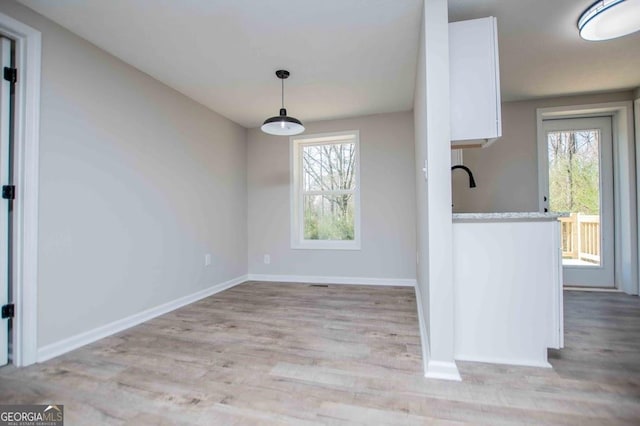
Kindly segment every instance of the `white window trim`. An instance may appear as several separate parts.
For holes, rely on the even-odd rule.
[[[290,136],[290,203],[291,249],[350,250],[361,250],[360,191],[360,163],[359,130],[305,135]],[[301,188],[300,173],[302,161],[302,157],[299,153],[300,147],[304,145],[320,144],[324,140],[329,143],[338,136],[354,136],[355,152],[355,169],[356,185],[354,191],[354,240],[347,241],[331,240],[302,240],[304,235],[301,202]],[[345,192],[338,190],[333,192],[338,193]]]

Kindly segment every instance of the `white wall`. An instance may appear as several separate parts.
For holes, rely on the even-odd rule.
[[[0,5],[0,11],[42,32],[43,49],[42,58],[39,226],[38,348],[48,345],[239,276],[246,274],[246,130],[158,82],[23,6],[5,0]],[[213,267],[204,268],[203,255],[208,252],[213,254]]]
[[[538,211],[538,174],[537,149],[536,108],[600,103],[633,100],[632,91],[611,93],[553,98],[503,103],[502,110],[503,136],[487,148],[479,149],[466,149],[463,153],[464,163],[473,171],[477,184],[476,188],[469,188],[467,175],[461,171],[455,171],[452,178],[454,211],[463,212]]]
[[[419,264],[418,287],[420,302],[419,311],[424,320],[420,323],[426,377],[456,380],[460,378],[454,359],[454,317],[452,223],[451,209],[449,75],[448,21],[446,0],[425,0],[424,5],[414,100],[414,110],[416,127],[415,150],[416,162],[418,218],[417,224],[420,250],[418,254]],[[422,171],[426,160],[426,175]]]
[[[417,239],[416,244],[417,254],[416,295],[419,315],[423,363],[423,368],[426,374],[428,367],[429,349],[430,341],[428,332],[430,325],[428,313],[430,301],[429,286],[429,248],[427,214],[428,210],[427,191],[427,183],[423,169],[427,158],[427,135],[426,94],[426,59],[425,44],[424,11],[423,12],[420,35],[414,94],[414,148],[416,195],[416,231]]]
[[[305,123],[305,134],[360,130],[361,226],[361,250],[314,250],[290,249],[290,138],[266,135],[258,129],[248,130],[248,258],[250,274],[399,279],[415,279],[415,199],[413,149],[413,123],[411,111],[338,120]],[[263,260],[265,254],[270,254],[271,262],[268,266]]]

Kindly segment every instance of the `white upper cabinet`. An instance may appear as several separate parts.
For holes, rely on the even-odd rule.
[[[501,136],[501,113],[497,26],[495,16],[486,18],[457,22],[449,24],[451,132],[452,148],[486,146]]]

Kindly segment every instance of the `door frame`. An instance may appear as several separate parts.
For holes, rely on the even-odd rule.
[[[11,361],[15,366],[24,366],[35,363],[37,358],[37,331],[38,233],[39,136],[41,59],[41,32],[4,14],[0,13],[0,32],[15,41],[15,65],[19,71],[15,91],[14,159],[14,180],[16,187],[13,215],[13,297],[16,313],[13,322],[13,335]]]
[[[543,128],[543,120],[554,118],[583,118],[597,116],[612,116],[614,195],[614,281],[614,287],[629,294],[638,295],[638,230],[636,196],[636,165],[634,139],[633,101],[616,102],[581,105],[562,106],[536,109],[538,169],[538,202],[540,212],[544,209],[542,198],[545,194],[544,184],[545,180],[540,171],[541,158],[546,158],[546,141]]]

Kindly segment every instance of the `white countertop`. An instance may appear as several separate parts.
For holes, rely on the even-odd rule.
[[[568,216],[568,213],[552,213],[530,212],[497,212],[493,213],[454,213],[452,216],[454,222],[471,222],[506,221],[552,221],[556,220],[560,217],[564,217]]]

